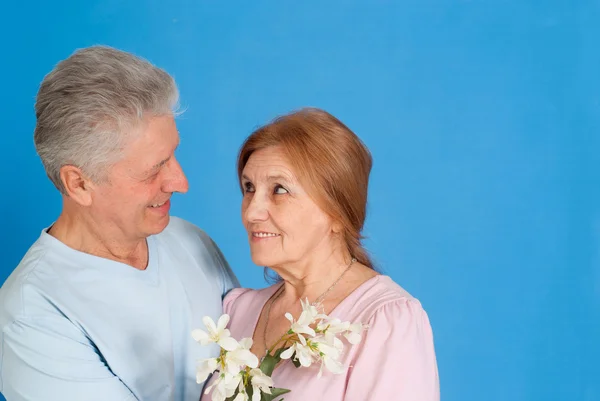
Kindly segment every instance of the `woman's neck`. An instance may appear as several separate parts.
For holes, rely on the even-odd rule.
[[[327,258],[309,260],[297,263],[292,266],[282,266],[274,269],[284,281],[284,288],[280,298],[284,299],[290,303],[295,303],[300,299],[314,302],[332,287],[339,285],[339,281],[351,267],[352,259],[349,255],[332,255]]]

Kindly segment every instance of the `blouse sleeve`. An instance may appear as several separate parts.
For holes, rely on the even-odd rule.
[[[234,288],[226,294],[223,303],[223,313],[230,314],[231,316],[233,306],[236,300],[242,295],[251,290],[246,288]]]
[[[391,302],[378,308],[368,323],[369,325],[357,350],[356,356],[351,363],[345,401],[389,400],[406,401],[439,401],[439,379],[433,341],[433,336],[428,317],[418,301],[413,298]]]

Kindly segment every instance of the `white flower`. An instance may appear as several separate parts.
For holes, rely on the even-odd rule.
[[[243,338],[238,344],[236,348],[225,353],[225,370],[231,374],[234,375],[238,374],[243,368],[245,365],[251,368],[255,368],[258,366],[259,362],[258,358],[250,350],[252,343],[252,338]]]
[[[241,392],[241,390],[233,400],[234,401],[248,401],[249,399],[248,395],[244,392]]]
[[[309,326],[314,323],[314,318],[311,312],[304,310],[296,322],[293,317],[289,312],[284,315],[291,323],[291,331],[297,334],[307,334],[314,337],[315,333],[314,329]]]
[[[192,335],[194,339],[202,345],[206,345],[215,342],[222,348],[228,351],[234,350],[238,346],[238,342],[234,338],[230,337],[230,332],[226,327],[230,319],[229,315],[224,314],[218,319],[218,323],[215,325],[214,321],[208,316],[204,316],[203,321],[208,331],[208,332],[198,329],[193,330]]]
[[[343,322],[337,318],[329,319],[321,321],[317,327],[317,331],[324,334],[329,339],[334,335],[341,334],[347,339],[349,343],[354,345],[359,343],[362,339],[361,334],[365,327],[362,323],[357,323]]]
[[[260,401],[261,397],[261,393],[272,394],[270,389],[274,384],[272,378],[265,374],[259,369],[255,369],[250,370],[251,381],[253,392],[252,401]]]
[[[305,367],[309,367],[313,363],[314,359],[317,355],[311,348],[310,344],[306,340],[301,334],[298,334],[299,342],[295,342],[286,350],[280,354],[281,359],[289,359],[295,353],[295,359],[299,361],[301,365]]]
[[[212,401],[225,401],[225,399],[230,397],[234,394],[240,383],[242,378],[241,374],[234,375],[224,372],[219,374],[219,377],[210,386],[205,389],[205,394],[208,394],[212,389],[212,395],[211,397]]]
[[[328,319],[321,321],[317,327],[318,333],[325,337],[326,341],[329,345],[333,345],[340,349],[344,347],[341,341],[337,336],[347,331],[350,325],[350,322],[343,322],[337,318],[332,319]]]
[[[358,323],[350,324],[348,329],[343,335],[347,338],[348,342],[354,345],[359,343],[362,339],[362,335],[361,334],[365,327],[360,322]]]
[[[348,330],[350,323],[348,322],[343,322],[338,318],[334,318],[332,319],[327,319],[320,322],[317,327],[318,331],[330,333],[335,334],[342,333]]]
[[[327,340],[324,336],[319,338],[315,339],[315,346],[318,352],[319,358],[321,362],[321,366],[318,377],[322,376],[323,365],[331,372],[335,374],[340,374],[344,372],[343,364],[338,360],[340,357],[343,349],[343,345],[340,340],[336,337],[333,338],[333,345],[327,343]]]
[[[320,306],[320,304],[318,305],[312,304],[308,301],[307,297],[305,301],[301,300],[303,299],[300,300],[303,313],[304,312],[305,312],[312,322],[328,317],[324,314],[319,314],[318,310],[318,306]]]
[[[318,374],[318,378],[322,376],[323,366],[325,366],[331,373],[336,374],[342,374],[345,370],[343,364],[338,360],[327,355],[323,355],[321,358],[321,366]]]
[[[218,319],[217,325],[209,316],[202,318],[207,331],[197,329],[192,332],[193,338],[202,345],[217,343],[221,348],[219,358],[211,358],[200,360],[196,370],[197,383],[205,382],[212,372],[218,371],[212,383],[205,389],[205,394],[211,393],[211,401],[260,401],[264,395],[272,394],[274,383],[271,377],[258,369],[259,360],[250,350],[252,343],[252,338],[245,338],[239,341],[231,337],[230,332],[227,328],[230,318],[226,313]],[[332,318],[319,312],[320,305],[311,304],[307,299],[301,301],[302,310],[297,321],[289,312],[284,315],[290,322],[290,328],[282,339],[284,347],[291,343],[286,350],[277,350],[282,360],[293,358],[296,365],[303,367],[309,367],[314,364],[320,364],[318,378],[327,370],[334,374],[342,374],[346,369],[341,360],[345,345],[342,336],[351,344],[358,344],[362,338],[362,333],[367,326],[360,323],[343,322],[338,318]],[[252,397],[249,397],[249,390],[248,386],[252,386]]]
[[[212,372],[213,373],[217,368],[218,364],[217,358],[211,358],[205,359],[200,361],[197,368],[196,373],[196,380],[199,384],[204,382]]]

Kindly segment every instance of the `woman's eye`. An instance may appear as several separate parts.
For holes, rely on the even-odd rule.
[[[285,188],[280,185],[276,185],[274,189],[274,193],[277,194],[285,194],[289,192],[285,189]]]

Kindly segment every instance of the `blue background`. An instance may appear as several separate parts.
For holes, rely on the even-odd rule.
[[[32,144],[34,95],[45,73],[77,48],[95,44],[107,44],[140,54],[175,75],[187,112],[177,120],[183,142],[178,156],[190,182],[190,193],[173,199],[173,213],[200,225],[217,241],[244,286],[263,287],[262,270],[252,264],[239,216],[240,198],[235,175],[235,157],[242,140],[256,127],[281,113],[306,105],[321,107],[336,115],[365,140],[374,157],[365,242],[381,269],[423,302],[434,328],[443,401],[600,400],[600,346],[600,210],[599,206],[600,87],[600,5],[599,1],[458,0],[303,2],[280,1],[220,2],[191,0],[147,1],[105,1],[13,2],[3,3],[0,21],[2,95],[0,99],[0,146],[3,152],[0,283],[4,281],[44,226],[50,225],[60,211],[60,197],[45,176]]]

